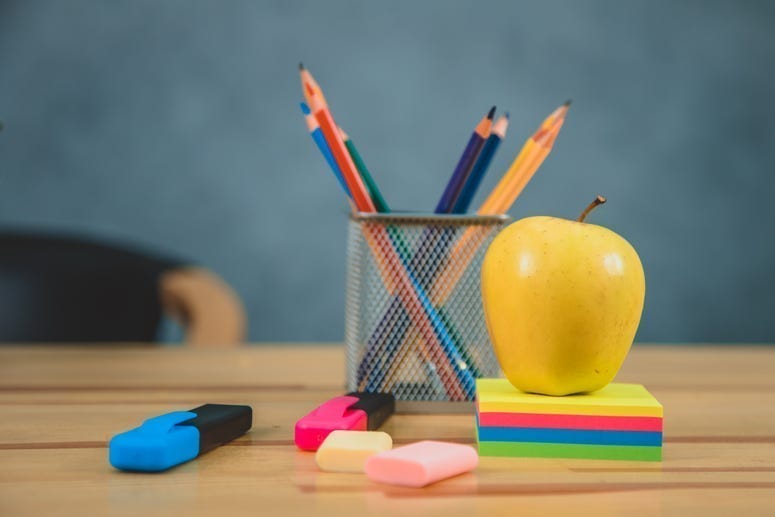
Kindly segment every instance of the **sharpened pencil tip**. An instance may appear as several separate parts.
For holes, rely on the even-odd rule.
[[[302,62],[301,63],[300,61],[298,66],[300,71],[306,70],[305,69],[305,68]]]
[[[504,115],[503,115],[506,120],[509,120],[510,119],[510,115],[509,112],[504,112]]]
[[[567,107],[569,107],[572,103],[572,99],[568,99],[563,105]]]
[[[308,105],[304,102],[300,102],[300,106],[303,113],[303,114],[308,115],[312,112],[311,111]]]
[[[495,117],[494,116],[496,110],[496,106],[493,106],[489,111],[487,115],[487,118],[491,120]]]

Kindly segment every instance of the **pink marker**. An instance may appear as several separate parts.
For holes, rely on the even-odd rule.
[[[376,430],[394,412],[395,402],[393,394],[355,392],[331,399],[297,421],[295,428],[295,443],[301,450],[316,451],[330,433],[336,430]]]
[[[420,487],[473,470],[478,465],[478,453],[471,447],[466,445],[433,441],[422,441],[375,454],[367,459],[365,466],[365,471],[368,478],[376,482],[411,487]]]

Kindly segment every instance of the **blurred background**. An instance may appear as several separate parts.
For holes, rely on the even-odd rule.
[[[1,1],[0,6],[0,195],[0,226],[5,229],[55,231],[126,243],[205,266],[225,279],[246,303],[251,341],[340,341],[343,337],[347,203],[309,136],[299,112],[298,61],[303,61],[322,84],[339,123],[348,129],[392,207],[403,210],[432,211],[476,122],[492,104],[511,113],[511,127],[477,199],[482,198],[546,114],[568,98],[574,99],[570,115],[551,156],[510,212],[516,218],[541,214],[575,218],[598,192],[610,200],[589,219],[624,235],[640,253],[647,275],[646,308],[637,339],[648,342],[775,342],[775,203],[775,108],[771,99],[775,77],[775,4],[763,1],[559,1],[393,2],[113,1]]]

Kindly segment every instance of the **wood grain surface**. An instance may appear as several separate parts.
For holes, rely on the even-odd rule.
[[[297,451],[292,443],[294,421],[325,399],[343,393],[344,353],[340,346],[307,346],[291,344],[230,349],[150,348],[140,345],[116,347],[0,347],[0,515],[324,515],[387,514],[580,515],[775,515],[775,347],[635,346],[617,380],[643,383],[665,406],[664,460],[661,464],[605,461],[482,458],[477,471],[422,489],[404,489],[373,484],[362,475],[321,473],[316,469],[313,454]],[[106,443],[113,434],[139,425],[145,418],[174,410],[185,410],[207,402],[250,404],[254,411],[254,427],[247,435],[198,459],[162,474],[133,474],[116,471],[108,465]],[[472,415],[395,415],[384,428],[399,445],[425,438],[474,444]]]

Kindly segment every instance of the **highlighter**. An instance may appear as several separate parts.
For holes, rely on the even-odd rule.
[[[333,398],[318,407],[308,414],[297,421],[295,428],[295,442],[298,448],[307,451],[316,451],[330,433],[336,430],[374,430],[381,426],[395,410],[395,397],[391,394],[385,393],[351,392],[346,395]]]
[[[155,472],[162,471],[191,460],[242,435],[252,427],[252,410],[250,406],[236,405],[206,404],[189,411],[172,412],[146,420],[140,427],[115,435],[109,442],[109,461],[112,466],[121,470],[144,472]]]

